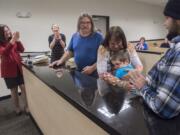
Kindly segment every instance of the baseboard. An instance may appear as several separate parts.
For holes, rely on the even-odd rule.
[[[43,133],[34,119],[31,113],[29,115],[33,123],[37,129],[39,131],[40,135],[45,135]]]
[[[11,95],[8,95],[0,97],[0,101],[5,100],[11,98]],[[21,95],[21,92],[17,93],[20,95]]]
[[[8,95],[0,97],[0,101],[8,99],[12,96],[11,95]]]

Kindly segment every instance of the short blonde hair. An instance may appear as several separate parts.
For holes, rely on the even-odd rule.
[[[52,24],[51,28],[53,31],[54,28],[59,29],[59,25],[57,24]]]

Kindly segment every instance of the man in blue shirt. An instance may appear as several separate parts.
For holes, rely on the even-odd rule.
[[[166,17],[166,19],[164,23],[165,27],[167,28],[169,32],[167,37],[170,38],[167,40],[171,41],[171,47],[166,53],[154,66],[149,72],[147,77],[146,78],[139,73],[137,72],[133,72],[129,75],[131,75],[131,82],[136,88],[140,89],[141,94],[147,105],[157,114],[161,117],[164,118],[168,119],[177,116],[180,112],[180,0],[169,0],[165,8],[164,13]]]
[[[66,52],[64,54],[61,59],[52,63],[51,66],[56,65],[60,65],[62,64],[71,57],[74,56],[74,58],[77,68],[77,70],[85,74],[93,76],[97,76],[96,69],[97,51],[99,47],[100,44],[102,43],[103,39],[102,35],[97,32],[94,31],[94,24],[92,19],[90,15],[86,14],[84,14],[80,16],[78,20],[77,31],[72,37],[69,45]]]

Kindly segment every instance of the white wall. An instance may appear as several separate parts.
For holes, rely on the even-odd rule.
[[[164,17],[162,13],[163,11],[163,7],[153,6],[126,0],[0,0],[0,24],[6,24],[10,26],[12,30],[16,30],[20,31],[21,35],[21,39],[25,46],[27,51],[44,51],[49,50],[47,38],[51,32],[50,26],[54,23],[59,23],[61,27],[61,31],[66,35],[68,44],[71,36],[76,30],[77,19],[81,12],[85,12],[96,15],[105,15],[110,16],[110,25],[120,25],[124,30],[128,40],[137,40],[142,35],[146,37],[146,39],[150,39],[163,38],[166,32],[163,26],[162,27]],[[32,17],[28,19],[21,19],[16,17],[16,13],[20,11],[21,12],[31,11]]]
[[[0,97],[7,96],[5,95],[10,95],[10,90],[8,89],[7,88],[5,84],[4,79],[0,78]]]

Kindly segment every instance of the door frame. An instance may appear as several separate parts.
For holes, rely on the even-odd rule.
[[[109,29],[110,25],[110,17],[109,16],[97,15],[92,15],[92,18],[105,18],[106,22],[106,34]]]

